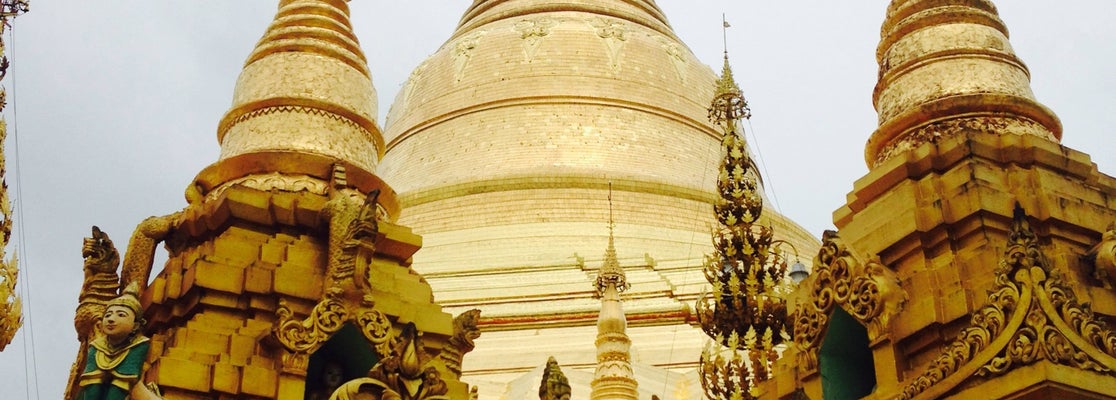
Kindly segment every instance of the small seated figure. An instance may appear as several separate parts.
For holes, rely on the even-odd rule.
[[[140,382],[144,364],[150,344],[149,339],[141,334],[143,322],[141,305],[135,293],[126,290],[124,294],[111,300],[106,306],[100,322],[100,332],[90,341],[84,368],[79,378],[78,400],[138,400],[159,399],[156,393]]]
[[[335,390],[340,387],[344,380],[344,368],[338,361],[330,360],[325,362],[321,372],[321,387],[309,395],[309,400],[328,400]]]

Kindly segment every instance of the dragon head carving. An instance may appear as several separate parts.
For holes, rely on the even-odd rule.
[[[115,273],[120,262],[120,258],[119,254],[108,235],[100,230],[97,226],[92,226],[92,236],[83,239],[82,255],[84,259],[84,267],[88,274],[109,273]]]

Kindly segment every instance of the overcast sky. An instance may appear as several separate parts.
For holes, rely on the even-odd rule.
[[[3,398],[59,399],[78,345],[71,322],[82,278],[80,242],[96,224],[109,233],[122,252],[134,226],[146,216],[168,214],[185,206],[182,192],[197,172],[217,159],[216,124],[230,103],[233,84],[245,59],[274,15],[277,0],[128,0],[122,1],[32,0],[32,12],[13,21],[15,37],[5,36],[13,66],[4,84],[9,90],[8,180],[18,211],[11,252],[19,251],[26,321],[18,337],[0,356]],[[854,181],[867,172],[863,157],[864,143],[877,124],[870,98],[876,75],[874,54],[887,1],[853,0],[753,1],[733,0],[659,0],[677,33],[702,61],[720,68],[722,11],[731,23],[728,46],[737,79],[753,109],[754,146],[766,164],[767,189],[784,213],[816,235],[831,227],[831,212],[841,206]],[[1065,128],[1063,145],[1091,154],[1103,173],[1116,174],[1116,112],[1111,111],[1116,99],[1116,29],[1110,18],[1116,14],[1116,0],[1002,0],[997,2],[1018,55],[1029,65],[1037,99],[1058,113]],[[382,116],[411,70],[449,38],[468,0],[358,0],[352,4],[354,25],[370,62]]]

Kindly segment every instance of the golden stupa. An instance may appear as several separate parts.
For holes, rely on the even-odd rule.
[[[80,295],[75,325],[81,345],[65,398],[76,398],[109,385],[126,389],[149,384],[165,398],[325,399],[335,390],[357,393],[386,393],[467,398],[469,388],[458,380],[461,353],[467,352],[468,317],[456,321],[435,303],[429,286],[407,265],[422,239],[392,222],[398,211],[394,192],[374,174],[384,147],[376,119],[375,95],[365,57],[352,31],[346,0],[280,0],[275,18],[246,61],[235,88],[231,107],[218,124],[219,160],[200,172],[185,193],[189,204],[179,212],[143,221],[134,233],[122,258],[107,235],[95,227],[84,248],[86,280]],[[109,301],[126,288],[140,291],[149,344],[142,375],[129,377],[115,370],[121,359],[95,345],[97,322]],[[151,269],[157,243],[163,242],[170,257],[160,271]]]
[[[1116,391],[1116,301],[1116,228],[1116,179],[1099,172],[1086,154],[1060,145],[1062,127],[1056,115],[1037,101],[1031,91],[1029,70],[1011,49],[1006,26],[989,0],[893,0],[888,8],[877,53],[880,77],[873,96],[880,122],[865,147],[869,173],[857,181],[846,205],[833,214],[837,232],[826,232],[810,276],[801,283],[793,311],[794,343],[776,365],[775,378],[757,388],[761,398],[974,399],[1110,399]]]
[[[465,376],[482,387],[482,396],[502,392],[503,383],[541,364],[551,354],[564,354],[561,364],[591,370],[595,364],[592,341],[599,304],[591,287],[606,237],[599,226],[609,217],[603,200],[612,182],[616,219],[615,244],[633,287],[624,298],[636,359],[647,364],[689,370],[695,367],[704,336],[693,324],[692,303],[702,291],[701,257],[709,251],[720,133],[707,119],[717,76],[677,38],[658,6],[651,0],[554,1],[550,0],[477,0],[466,11],[453,35],[414,71],[397,96],[385,123],[386,154],[378,172],[399,194],[401,223],[423,236],[423,250],[415,254],[414,267],[430,282],[438,302],[453,312],[475,307],[483,310],[480,324],[485,332],[469,361]],[[817,248],[817,240],[791,221],[771,211],[765,219],[806,256]]]
[[[105,385],[149,388],[165,398],[321,399],[326,398],[477,399],[530,398],[542,376],[556,377],[550,395],[597,392],[599,397],[639,397],[647,387],[665,398],[695,398],[679,373],[695,373],[706,339],[692,310],[706,288],[702,267],[710,246],[721,158],[721,130],[708,121],[717,76],[680,42],[652,0],[475,0],[450,39],[415,71],[396,99],[381,135],[369,67],[351,28],[346,0],[280,0],[277,15],[243,67],[230,108],[217,127],[222,154],[187,187],[185,209],[140,223],[122,255],[97,227],[83,245],[86,277],[74,322],[81,346],[67,398],[83,390],[88,371]],[[865,146],[868,175],[857,181],[821,242],[768,207],[756,224],[771,227],[797,254],[814,267],[785,302],[788,346],[762,379],[734,376],[740,399],[1112,398],[1116,383],[1116,178],[1100,173],[1086,154],[1061,146],[1061,123],[1030,91],[1029,72],[1010,47],[1006,27],[989,0],[892,0],[880,35],[878,84],[874,96],[880,124]],[[139,291],[150,345],[140,375],[114,376],[118,351],[91,345],[100,314],[126,289]],[[169,257],[162,269],[153,269],[155,246],[164,242]]]

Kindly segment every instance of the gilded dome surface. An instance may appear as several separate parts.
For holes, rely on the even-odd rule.
[[[549,266],[575,263],[575,256],[596,255],[605,241],[606,199],[609,181],[616,191],[617,248],[622,256],[699,260],[708,246],[716,162],[720,159],[719,132],[706,120],[717,77],[674,35],[657,5],[647,0],[572,1],[528,0],[477,1],[466,11],[457,30],[444,45],[418,67],[398,95],[388,115],[385,130],[387,152],[377,172],[399,193],[403,209],[399,222],[425,236],[424,248],[415,258],[416,269],[435,281],[438,274],[509,267]],[[771,212],[778,226],[802,243],[817,242],[796,225]]]
[[[399,192],[424,191],[436,186],[525,175],[568,173],[614,178],[638,175],[682,188],[699,189],[712,186],[706,171],[715,134],[705,117],[715,77],[711,70],[700,62],[673,36],[657,8],[651,2],[604,2],[480,1],[468,10],[457,32],[432,56],[418,67],[400,92],[388,116],[386,139],[392,152],[381,171]]]

